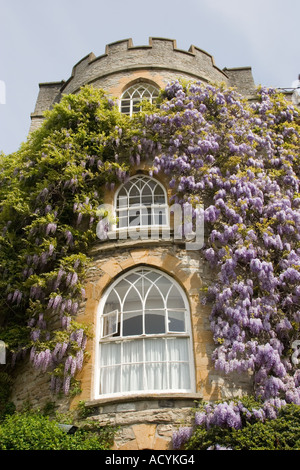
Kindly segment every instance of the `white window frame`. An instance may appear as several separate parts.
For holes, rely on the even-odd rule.
[[[170,216],[168,208],[168,201],[166,189],[164,187],[159,181],[146,175],[139,174],[132,177],[116,191],[114,198],[115,216],[116,220],[118,220],[114,228],[117,232],[127,231],[131,229],[135,232],[138,227],[141,231],[151,228],[155,231],[169,228],[170,224]],[[136,212],[144,210],[149,207],[151,210],[151,224],[141,224],[137,225],[130,223],[129,219],[130,217],[130,211]],[[150,205],[143,204],[142,195],[142,191],[146,186],[150,187],[149,183],[155,184],[154,188],[150,188],[152,192],[152,201]],[[140,192],[139,197],[140,201],[136,204],[130,204],[130,192],[135,186]],[[160,209],[163,211],[165,219],[165,223],[159,224],[153,223],[156,211]],[[154,200],[155,195],[154,193],[157,187],[163,191],[164,203],[155,203]],[[120,192],[125,189],[127,196],[127,204],[120,208],[118,201],[120,200]],[[126,212],[127,220],[127,224],[123,226],[120,226],[119,214],[122,211]],[[136,182],[141,181],[145,183],[142,188],[138,188]],[[141,223],[141,216],[140,221]]]
[[[116,279],[106,291],[99,303],[97,315],[96,347],[95,356],[94,393],[94,399],[116,397],[121,397],[133,395],[165,394],[180,393],[184,394],[195,392],[195,381],[194,358],[190,309],[187,297],[180,285],[172,277],[161,271],[149,266],[142,266],[132,269]],[[138,341],[150,339],[155,339],[157,338],[163,339],[167,349],[167,341],[173,339],[186,338],[187,340],[189,371],[190,382],[186,388],[176,389],[165,388],[161,390],[140,390],[120,391],[116,393],[100,393],[101,353],[101,344],[118,343],[124,344],[129,341]],[[110,294],[118,284],[132,274],[140,272],[153,272],[160,275],[155,284],[159,289],[159,279],[164,278],[168,279],[171,283],[170,291],[173,286],[177,288],[180,294],[184,304],[184,309],[181,307],[180,311],[184,311],[185,331],[175,332],[167,331],[157,334],[145,334],[145,329],[141,335],[111,337],[102,335],[103,321],[103,311],[107,300]],[[172,364],[177,363],[168,357],[165,361],[161,361],[167,368]],[[119,311],[120,319],[120,330],[122,330],[122,323],[123,313]],[[145,303],[143,306],[143,320],[145,317]],[[145,369],[147,361],[145,360],[141,362]],[[121,368],[127,365],[121,360]],[[131,286],[124,297],[124,303],[127,296]],[[165,311],[165,316],[166,322],[168,317]],[[131,364],[140,364],[134,362]],[[147,302],[145,297],[144,302]]]
[[[146,99],[152,104],[158,96],[159,92],[159,88],[152,84],[145,82],[139,82],[128,87],[123,93],[120,99],[119,109],[122,114],[128,114],[131,118],[133,114],[139,112],[140,109],[135,109],[138,105],[138,103]],[[128,104],[126,107],[128,111],[124,111],[124,102],[127,100]],[[149,94],[151,96],[145,96]]]

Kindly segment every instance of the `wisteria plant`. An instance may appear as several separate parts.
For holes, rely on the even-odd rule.
[[[163,173],[169,176],[175,203],[203,204],[206,235],[203,257],[216,274],[207,289],[205,300],[212,307],[210,320],[215,344],[213,358],[216,368],[226,373],[235,371],[252,373],[254,395],[265,402],[276,400],[277,405],[288,403],[300,404],[300,375],[297,361],[292,360],[293,346],[299,338],[300,300],[300,267],[299,119],[297,110],[281,95],[272,89],[259,88],[255,100],[249,102],[234,91],[223,86],[175,82],[165,88],[155,106],[143,106],[143,111],[131,119],[121,115],[112,101],[104,96],[103,92],[87,87],[77,94],[67,96],[50,112],[44,124],[14,156],[1,158],[1,275],[2,309],[5,313],[5,326],[10,326],[20,346],[23,332],[30,333],[30,341],[26,343],[35,366],[54,370],[53,387],[67,391],[72,377],[81,366],[87,330],[73,320],[84,295],[82,291],[90,244],[96,241],[96,208],[101,204],[104,189],[126,180],[132,167],[146,159],[152,168],[151,174]]]
[[[109,186],[124,179],[128,169],[126,144],[119,150],[119,138],[128,118],[120,114],[114,102],[105,96],[103,91],[86,87],[77,95],[65,96],[46,116],[42,127],[31,134],[28,139],[15,154],[7,156],[2,155],[0,177],[0,246],[0,266],[1,340],[6,342],[8,359],[12,365],[28,354],[34,367],[51,373],[51,387],[54,393],[62,391],[67,395],[77,385],[75,379],[76,372],[82,368],[86,353],[86,343],[90,333],[89,326],[76,322],[76,315],[85,297],[84,283],[86,270],[89,264],[89,249],[96,240],[97,209],[103,200],[103,191]],[[122,163],[118,163],[117,151],[122,157]]]

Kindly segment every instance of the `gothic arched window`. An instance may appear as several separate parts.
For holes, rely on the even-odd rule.
[[[121,97],[120,104],[120,109],[121,113],[126,114],[132,117],[132,114],[140,111],[139,103],[143,100],[147,100],[153,103],[158,96],[160,90],[151,84],[147,83],[136,83],[125,90]]]
[[[116,206],[117,228],[120,229],[134,227],[140,227],[157,226],[159,227],[168,225],[167,195],[163,186],[156,180],[144,175],[137,175],[125,183],[119,190],[116,195]]]
[[[99,306],[100,321],[99,344],[96,379],[96,396],[150,392],[194,392],[193,365],[193,358],[191,342],[190,311],[187,299],[182,289],[173,279],[160,271],[147,267],[139,267],[130,271],[116,280],[107,291]]]

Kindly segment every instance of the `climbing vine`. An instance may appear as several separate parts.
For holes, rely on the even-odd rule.
[[[132,166],[146,159],[151,162],[152,174],[164,173],[169,175],[175,203],[203,204],[206,235],[203,256],[217,275],[207,289],[206,300],[211,306],[210,320],[215,342],[213,358],[216,368],[228,373],[234,371],[252,373],[255,397],[279,407],[286,403],[300,403],[300,375],[297,361],[292,361],[293,345],[299,338],[300,262],[299,118],[297,110],[273,89],[258,88],[256,100],[249,103],[233,90],[220,86],[174,82],[164,89],[155,106],[143,106],[143,110],[131,119],[120,114],[113,102],[100,91],[85,86],[79,94],[66,96],[48,114],[44,123],[15,154],[1,159],[1,310],[5,313],[2,325],[14,358],[29,350],[34,366],[53,370],[52,388],[67,393],[76,371],[82,367],[88,330],[74,320],[84,296],[84,279],[89,260],[88,249],[96,240],[97,208],[103,200],[103,191],[126,179]]]
[[[127,154],[126,143],[119,151],[119,138],[128,118],[121,115],[112,101],[104,96],[104,92],[86,87],[77,95],[66,96],[47,115],[44,123],[14,155],[2,156],[0,182],[1,211],[0,215],[1,231],[0,241],[1,299],[1,339],[5,341],[10,352],[12,364],[29,352],[33,367],[52,372],[51,386],[53,391],[68,393],[73,383],[76,371],[81,369],[85,356],[85,346],[90,333],[88,327],[77,323],[75,317],[85,296],[83,284],[89,262],[88,249],[96,239],[97,208],[102,201],[104,188],[124,178],[128,169],[127,157],[122,158],[122,163],[118,163],[118,154]]]

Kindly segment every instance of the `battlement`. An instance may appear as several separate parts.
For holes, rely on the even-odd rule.
[[[253,95],[255,86],[250,67],[243,67],[232,69],[221,69],[216,66],[213,56],[192,44],[188,51],[179,49],[174,39],[151,37],[148,45],[134,46],[132,39],[120,40],[106,45],[104,54],[96,57],[94,53],[90,53],[73,66],[71,76],[65,81],[47,84],[40,84],[40,90],[35,109],[31,116],[32,120],[31,130],[37,127],[41,121],[43,112],[52,107],[54,103],[60,100],[62,94],[76,93],[84,85],[91,84],[98,88],[102,88],[113,96],[118,98],[128,83],[134,80],[147,80],[156,83],[158,87],[164,87],[170,82],[179,78],[190,80],[198,80],[206,83],[215,82],[223,82],[228,86],[234,86],[237,90],[248,98]]]
[[[226,73],[217,67],[212,56],[206,52],[192,45],[190,47],[188,51],[178,49],[175,40],[162,38],[149,38],[149,44],[141,46],[134,46],[131,38],[122,40],[106,45],[105,54],[98,57],[91,53],[77,63],[73,68],[72,74],[65,84],[62,91],[65,93],[75,93],[83,84],[90,83],[102,77],[122,71],[136,70],[145,68],[171,70],[190,75],[191,78],[200,79],[207,82],[212,81],[229,81]]]

